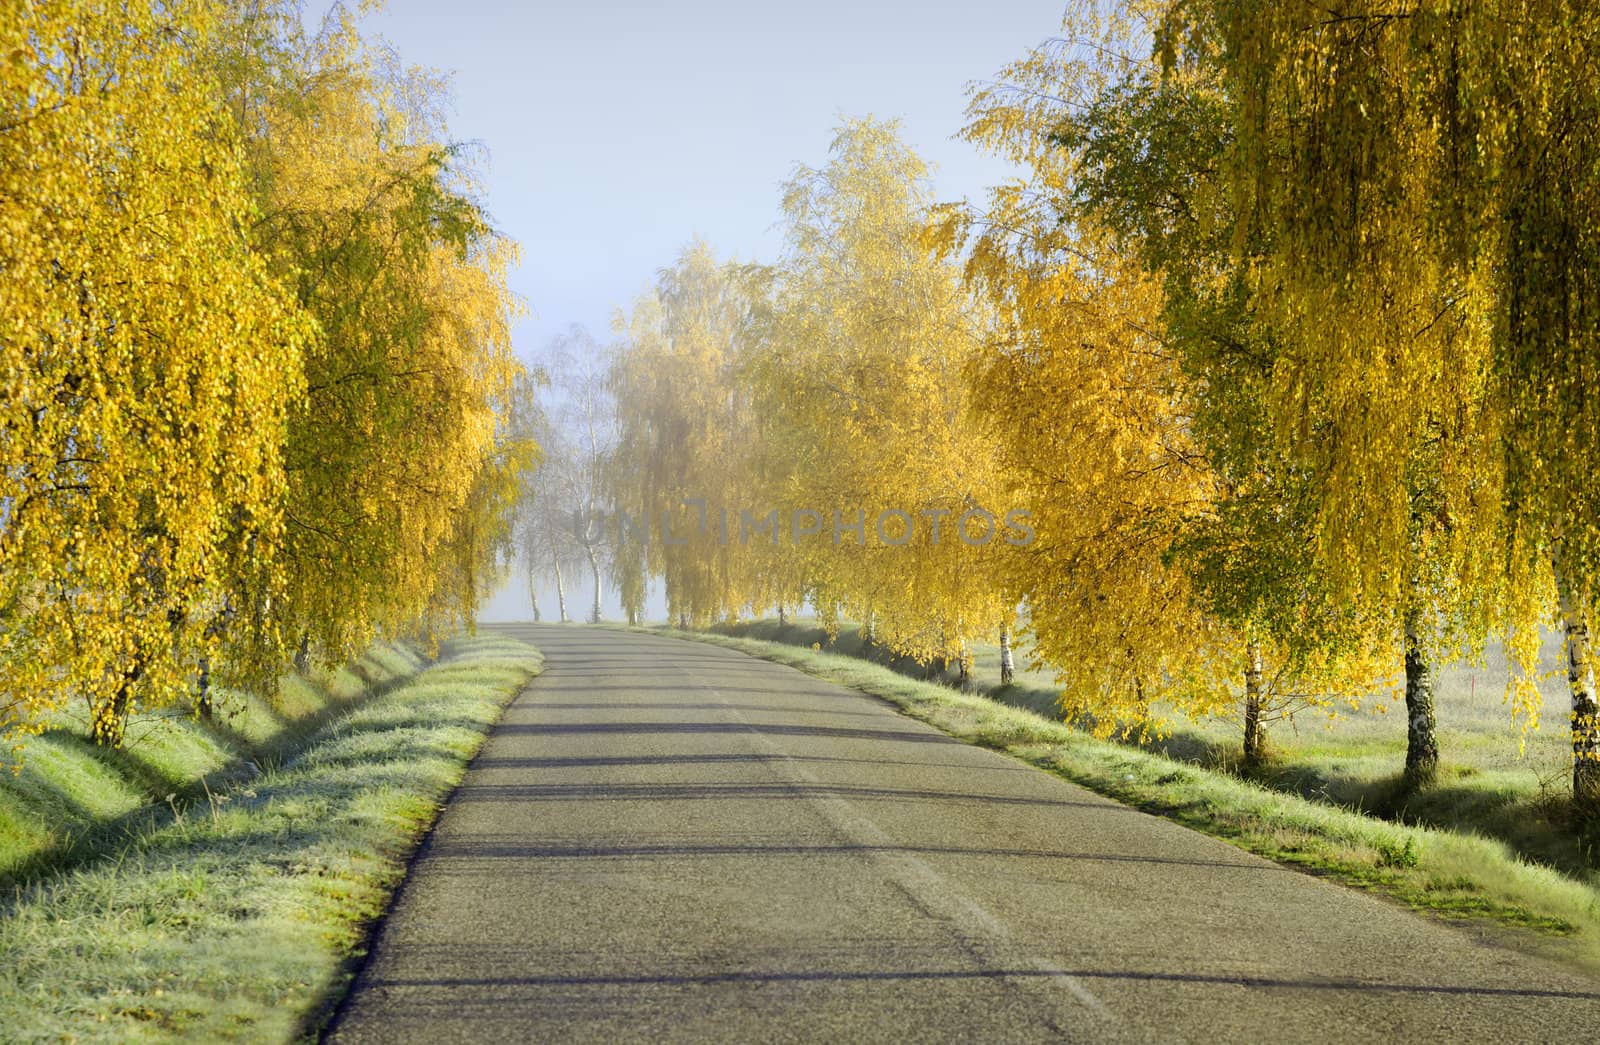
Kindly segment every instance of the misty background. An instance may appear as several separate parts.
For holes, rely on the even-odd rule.
[[[779,250],[779,186],[799,163],[822,165],[841,115],[899,118],[905,141],[933,165],[940,199],[974,198],[1012,173],[1005,163],[953,138],[965,123],[966,86],[987,79],[1056,32],[1064,6],[1057,0],[994,0],[973,20],[971,4],[942,0],[913,4],[823,0],[802,9],[794,5],[701,0],[675,4],[507,5],[489,0],[393,0],[361,22],[391,42],[407,61],[450,73],[454,108],[448,115],[451,137],[485,146],[485,200],[499,228],[520,243],[524,254],[511,282],[531,310],[514,334],[518,353],[529,362],[576,323],[602,345],[612,340],[612,315],[650,286],[659,270],[698,236],[741,261],[774,261]],[[526,572],[518,567],[481,608],[484,621],[529,619]],[[568,579],[568,608],[581,618],[593,588],[583,574]],[[554,617],[554,590],[541,583],[542,610]],[[663,616],[664,604],[655,596],[648,615]],[[615,598],[606,598],[604,612],[620,617]]]

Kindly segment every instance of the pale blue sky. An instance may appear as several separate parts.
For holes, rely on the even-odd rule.
[[[517,350],[528,357],[552,334],[580,322],[606,341],[613,309],[627,305],[694,236],[705,238],[721,255],[758,261],[774,259],[778,250],[779,187],[798,163],[821,165],[840,115],[900,118],[906,141],[936,167],[935,187],[940,199],[979,198],[985,187],[1007,176],[1006,165],[953,138],[964,123],[967,83],[988,78],[1059,30],[1063,0],[989,0],[983,4],[936,0],[820,0],[806,5],[712,0],[658,4],[390,0],[385,9],[364,18],[363,27],[388,39],[407,61],[453,73],[452,138],[480,142],[488,148],[487,203],[499,227],[522,244],[523,261],[512,282],[534,313],[516,331]],[[526,587],[519,578],[485,606],[485,619],[526,618]],[[572,593],[577,607],[588,600],[586,589]]]
[[[362,24],[391,41],[406,60],[453,73],[452,137],[481,142],[489,149],[488,204],[500,226],[523,245],[524,259],[514,283],[536,314],[517,333],[524,353],[574,321],[606,336],[612,308],[628,303],[695,235],[744,260],[770,260],[778,249],[779,185],[799,162],[822,164],[838,115],[900,117],[907,142],[938,166],[935,184],[942,199],[974,195],[1007,172],[1002,163],[952,139],[963,123],[966,83],[990,76],[1057,31],[1062,0],[992,0],[986,3],[823,0],[806,5],[706,0],[674,4],[576,3],[392,0]]]

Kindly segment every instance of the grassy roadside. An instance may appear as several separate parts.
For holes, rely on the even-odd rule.
[[[999,750],[1130,805],[1224,839],[1262,856],[1389,897],[1416,910],[1496,929],[1506,943],[1568,961],[1600,974],[1600,892],[1593,884],[1520,858],[1504,843],[1469,833],[1398,824],[1278,791],[1161,754],[1099,740],[1038,713],[900,674],[885,666],[850,657],[775,642],[669,628],[651,628],[654,632],[736,649],[878,697],[957,738]]]
[[[1520,737],[1503,699],[1507,668],[1498,649],[1489,650],[1483,664],[1457,662],[1436,668],[1435,692],[1441,760],[1437,781],[1421,790],[1407,786],[1403,774],[1406,746],[1404,705],[1398,692],[1369,700],[1356,709],[1341,706],[1336,718],[1308,711],[1292,720],[1268,723],[1268,759],[1247,776],[1271,790],[1370,814],[1380,819],[1497,839],[1528,861],[1553,867],[1576,879],[1600,886],[1593,840],[1577,827],[1570,802],[1570,749],[1565,727],[1569,704],[1559,636],[1551,634],[1544,649],[1545,676],[1539,680],[1545,727]],[[1242,759],[1241,726],[1236,714],[1191,719],[1174,709],[1157,707],[1168,723],[1162,734],[1137,743],[1138,748],[1188,764],[1239,776]],[[711,631],[828,651],[880,663],[915,678],[930,679],[929,668],[863,642],[857,626],[843,622],[832,642],[816,620],[762,620],[713,625]],[[1019,673],[1011,685],[1001,687],[997,647],[976,643],[969,688],[1001,703],[1056,718],[1058,692],[1047,669]],[[958,684],[953,668],[930,680]],[[1026,650],[1018,651],[1019,666],[1026,661]]]
[[[114,852],[20,888],[0,910],[0,1026],[7,1041],[292,1040],[315,1033],[346,986],[370,926],[403,874],[406,860],[509,699],[542,667],[537,650],[507,637],[452,642],[435,664],[326,720],[277,764],[133,835]]]
[[[325,722],[420,672],[427,665],[405,646],[376,644],[358,660],[335,670],[285,676],[277,696],[270,701],[257,694],[221,690],[212,722],[199,720],[185,707],[136,712],[129,723],[127,744],[116,750],[98,748],[87,739],[87,723],[82,709],[64,709],[45,732],[19,743],[13,773],[0,773],[0,894],[82,859],[89,859],[206,798],[209,792],[253,777],[290,756]]]

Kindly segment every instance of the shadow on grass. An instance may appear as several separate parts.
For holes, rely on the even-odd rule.
[[[136,742],[117,749],[101,747],[79,732],[65,728],[46,731],[53,743],[105,768],[144,797],[144,805],[121,814],[103,815],[73,796],[69,787],[41,780],[30,797],[13,788],[11,795],[0,797],[47,816],[51,836],[41,847],[0,869],[0,890],[12,893],[46,877],[115,854],[132,838],[166,825],[194,810],[204,810],[212,800],[211,796],[259,776],[262,766],[280,765],[294,757],[313,736],[358,706],[381,697],[414,678],[431,663],[419,657],[416,673],[396,674],[379,658],[370,654],[362,658],[360,675],[373,680],[365,690],[354,694],[340,693],[334,683],[337,671],[296,677],[296,682],[315,691],[320,706],[315,711],[291,719],[275,714],[279,727],[266,741],[253,742],[220,714],[208,722],[196,720],[191,724],[230,755],[225,764],[208,773],[186,776],[176,763],[166,763]],[[172,717],[169,709],[150,718]]]

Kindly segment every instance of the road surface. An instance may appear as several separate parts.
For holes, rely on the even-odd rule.
[[[1600,1027],[1600,983],[1122,806],[995,752],[959,743],[871,698],[729,650],[671,638],[573,626],[512,627],[546,651],[547,669],[510,707],[418,856],[330,1037],[340,1043],[531,1041],[1592,1041]]]

